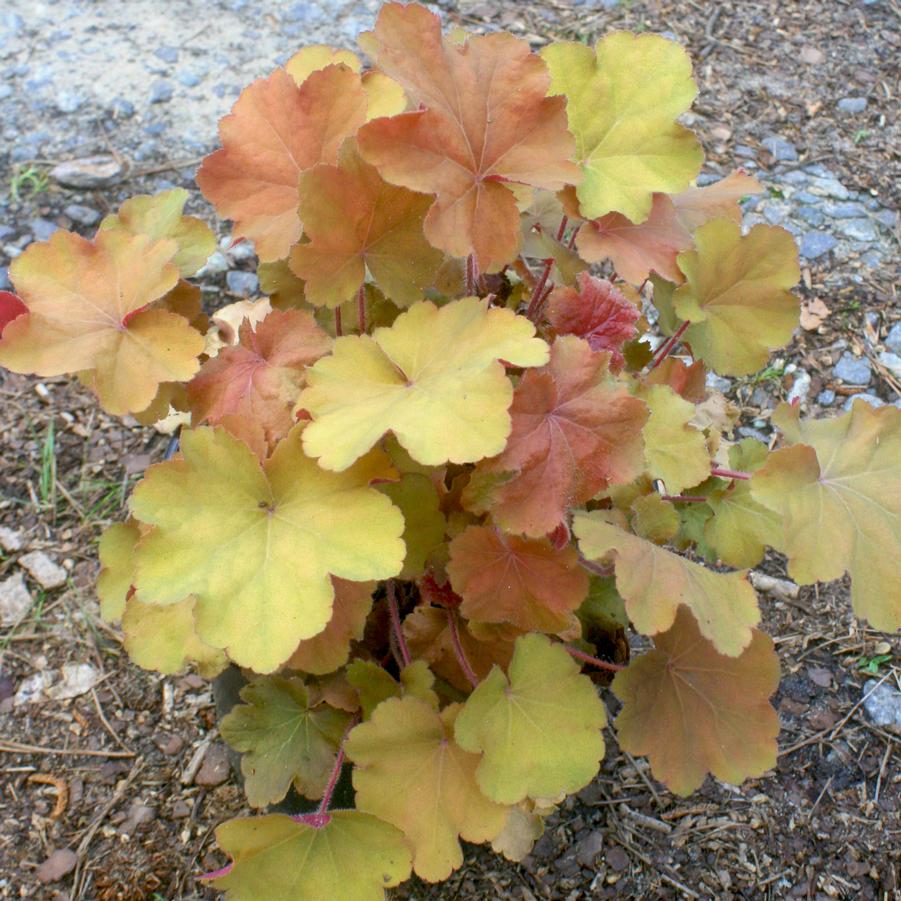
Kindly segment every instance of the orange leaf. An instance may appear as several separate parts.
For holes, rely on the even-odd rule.
[[[300,239],[302,228],[298,213],[300,172],[320,163],[335,163],[340,146],[366,119],[367,101],[359,75],[343,65],[333,65],[309,75],[300,87],[284,69],[279,69],[266,78],[257,80],[242,92],[231,112],[219,125],[223,147],[206,157],[197,175],[197,184],[221,216],[235,220],[235,234],[253,240],[260,260],[266,263],[286,257],[291,246]]]
[[[507,535],[490,526],[470,526],[450,543],[447,571],[454,589],[462,598],[461,612],[466,618],[487,623],[511,623],[527,631],[535,630],[553,633],[567,628],[571,623],[571,615],[587,596],[589,576],[579,564],[578,554],[571,544],[557,551],[547,539],[530,539]]]
[[[586,273],[580,273],[578,277],[579,290],[563,287],[554,290],[550,295],[547,313],[548,322],[557,334],[578,336],[587,340],[593,351],[611,351],[613,365],[620,368],[623,364],[622,345],[637,335],[635,324],[640,316],[640,310],[608,281],[595,278]]]
[[[692,231],[714,218],[727,218],[737,223],[741,222],[742,212],[738,203],[743,196],[762,193],[764,189],[756,179],[739,170],[712,184],[702,187],[691,187],[671,198],[682,226],[687,230]]]
[[[504,33],[469,37],[461,44],[442,38],[440,19],[420,5],[389,3],[381,9],[374,32],[364,35],[364,45],[381,70],[400,84],[420,110],[367,123],[358,134],[362,154],[390,182],[437,197],[425,221],[425,235],[433,245],[459,258],[474,253],[481,271],[503,266],[515,257],[520,243],[519,218],[515,197],[503,182],[515,182],[556,190],[581,179],[578,167],[571,160],[575,145],[567,129],[564,97],[546,98],[550,79],[543,61],[531,52],[527,43]]]
[[[362,640],[365,621],[372,607],[372,593],[375,587],[373,582],[352,582],[333,577],[335,596],[331,619],[323,631],[311,638],[303,640],[284,666],[319,676],[333,672],[346,663],[349,657],[351,640]]]
[[[642,470],[641,430],[648,416],[646,405],[613,380],[608,373],[609,355],[593,353],[588,343],[574,336],[559,337],[552,346],[550,362],[544,368],[526,371],[515,391],[512,407],[512,431],[505,450],[495,458],[478,465],[468,490],[470,506],[491,508],[493,519],[508,531],[539,537],[551,532],[564,517],[565,511],[592,498],[608,484],[628,482]],[[491,481],[501,482],[486,488],[487,503],[476,500],[480,488]],[[498,477],[511,472],[513,477],[503,482]]]
[[[625,216],[617,212],[611,212],[601,218],[582,224],[576,239],[576,245],[582,258],[591,263],[610,258],[617,273],[628,282],[637,285],[642,283],[653,271],[673,282],[680,283],[685,279],[675,262],[677,254],[692,247],[691,236],[680,222],[673,202],[666,194],[655,193],[649,217],[640,224],[634,224]]]
[[[654,369],[645,376],[643,381],[645,385],[663,384],[668,385],[679,395],[686,400],[694,404],[699,404],[705,400],[707,394],[706,379],[706,368],[702,360],[695,361],[689,365],[677,357],[668,357]]]
[[[205,422],[215,425],[221,424],[238,437],[244,438],[248,427],[262,429],[264,442],[271,447],[289,431],[294,422],[292,410],[304,381],[305,368],[330,350],[331,338],[318,327],[310,313],[298,310],[274,310],[255,326],[246,318],[240,327],[238,344],[221,350],[218,355],[208,360],[187,387],[194,426]]]
[[[361,160],[354,146],[350,143],[342,150],[338,166],[320,165],[302,175],[300,213],[309,242],[297,245],[290,254],[291,269],[305,281],[306,298],[311,304],[335,307],[351,299],[363,283],[367,269],[380,289],[399,306],[405,307],[422,298],[424,289],[431,284],[444,257],[426,241],[423,232],[423,219],[432,202],[430,197],[388,184],[379,176],[378,171]]]
[[[188,380],[197,370],[205,339],[183,317],[164,309],[145,309],[176,285],[179,270],[170,262],[178,249],[174,240],[152,241],[147,237],[113,230],[99,233],[94,242],[60,230],[47,242],[33,244],[10,266],[10,275],[29,313],[15,318],[5,326],[0,343],[0,364],[14,371],[49,376],[84,371],[104,410],[115,415],[141,411],[151,404],[161,382]]]
[[[738,657],[725,657],[701,636],[693,615],[684,606],[679,608],[673,627],[654,639],[655,649],[639,657],[615,677],[611,688],[625,704],[615,722],[621,748],[631,754],[649,755],[653,775],[682,797],[701,787],[706,772],[735,785],[750,776],[759,776],[776,764],[779,720],[768,699],[779,683],[779,662],[770,638],[755,629],[749,647]]]

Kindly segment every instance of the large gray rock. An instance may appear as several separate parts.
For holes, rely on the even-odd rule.
[[[32,604],[32,598],[25,584],[24,579],[21,573],[16,573],[0,583],[0,625],[5,627],[14,625],[21,621]]]
[[[884,727],[896,732],[901,732],[901,691],[887,680],[880,684],[878,680],[868,680],[864,686],[863,692],[864,698],[863,705],[871,721],[877,726]]]

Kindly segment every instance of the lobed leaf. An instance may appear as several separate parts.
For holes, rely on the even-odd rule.
[[[551,93],[565,95],[569,126],[576,139],[576,156],[585,174],[576,191],[583,217],[593,220],[610,212],[619,212],[636,224],[650,216],[653,192],[671,193],[683,190],[698,173],[703,159],[702,150],[692,133],[674,121],[689,108],[698,91],[691,75],[691,61],[684,49],[674,42],[657,35],[614,32],[599,40],[594,49],[574,41],[551,44],[541,52],[551,74]]]
[[[415,660],[401,670],[399,683],[385,669],[370,661],[359,659],[352,662],[347,668],[346,673],[348,682],[357,692],[364,719],[369,719],[378,705],[389,698],[412,696],[430,705],[433,709],[438,710],[439,700],[433,689],[435,678],[425,660]]]
[[[30,245],[10,266],[10,275],[28,312],[7,323],[0,339],[0,364],[15,372],[49,376],[86,371],[102,407],[114,416],[139,411],[149,406],[162,382],[187,380],[197,371],[205,340],[182,316],[149,305],[163,297],[178,282],[178,271],[171,261],[178,248],[173,240],[152,241],[147,236],[111,229],[101,231],[93,242],[72,233],[57,231],[48,241]]]
[[[450,543],[447,571],[454,589],[463,599],[460,610],[467,619],[488,623],[510,623],[526,631],[535,630],[554,633],[565,629],[572,623],[572,614],[587,596],[589,580],[587,572],[581,568],[575,548],[569,545],[558,550],[546,539],[531,539],[508,535],[491,526],[469,526]]]
[[[113,623],[119,621],[125,610],[126,600],[131,590],[134,579],[134,548],[140,537],[140,529],[134,521],[111,524],[104,532],[100,539],[98,551],[101,568],[97,578],[96,590],[100,603],[101,615],[106,622]]]
[[[644,402],[630,395],[624,386],[615,382],[608,373],[609,355],[592,351],[588,343],[571,335],[555,339],[548,366],[524,373],[515,391],[511,408],[513,429],[502,454],[478,465],[463,502],[476,511],[490,509],[493,520],[505,530],[537,537],[549,533],[562,521],[567,509],[586,502],[609,483],[628,482],[638,474],[641,464],[641,429],[648,415]]]
[[[409,580],[420,576],[424,573],[427,559],[445,543],[446,520],[439,507],[439,496],[431,480],[421,473],[407,472],[402,475],[400,481],[380,485],[379,490],[388,496],[401,511],[405,521],[403,539],[407,549],[400,578]]]
[[[402,86],[418,110],[371,122],[361,129],[358,138],[362,155],[389,182],[436,197],[424,223],[425,235],[434,246],[458,258],[474,254],[481,271],[499,268],[516,257],[520,241],[519,218],[515,196],[504,183],[513,182],[556,190],[579,179],[579,169],[570,161],[574,143],[567,129],[563,101],[546,97],[549,80],[546,68],[525,42],[506,34],[467,36],[462,44],[443,38],[439,16],[416,4],[387,3],[381,8],[374,31],[363,36],[361,43],[382,71]]]
[[[382,901],[385,897],[384,889],[398,885],[410,876],[410,854],[401,832],[375,817],[356,811],[330,812],[326,825],[318,826],[281,814],[230,820],[217,827],[216,838],[219,846],[234,859],[223,873],[211,876],[215,889],[226,892],[227,901],[317,901],[346,898],[356,901]]]
[[[738,656],[725,656],[700,634],[694,615],[681,606],[670,629],[654,637],[654,649],[636,658],[613,679],[612,690],[624,703],[615,723],[620,747],[629,753],[649,756],[653,775],[679,796],[687,796],[700,787],[706,772],[734,785],[751,776],[758,776],[776,765],[779,720],[768,700],[779,683],[779,661],[769,637],[754,629],[748,647]]]
[[[531,634],[519,638],[506,676],[498,666],[474,689],[456,720],[455,736],[462,749],[483,754],[475,773],[480,789],[495,801],[511,805],[529,798],[553,798],[583,789],[596,774],[605,749],[601,731],[606,723],[605,709],[591,680],[580,674],[579,667],[563,648],[541,635]]]
[[[342,471],[370,449],[389,430],[416,461],[429,465],[470,462],[500,452],[510,431],[510,404],[513,388],[499,360],[518,366],[537,366],[547,361],[547,348],[529,320],[475,298],[465,298],[437,307],[430,302],[419,302],[398,317],[390,328],[377,328],[372,336],[346,336],[335,341],[332,355],[322,359],[307,371],[307,386],[297,404],[311,414],[313,421],[304,432],[304,450],[328,470]]]
[[[626,603],[626,610],[634,626],[642,634],[653,635],[671,629],[680,603],[686,605],[697,620],[701,633],[723,654],[733,657],[740,655],[752,639],[752,627],[760,620],[756,594],[742,572],[718,573],[668,551],[650,542],[622,530],[604,520],[602,510],[594,513],[577,513],[572,526],[582,553],[589,560],[598,562],[611,552],[615,554],[616,587]]]
[[[695,354],[721,375],[745,375],[759,370],[766,362],[770,351],[787,343],[798,324],[800,302],[789,290],[800,278],[797,247],[790,233],[779,227],[757,225],[744,237],[737,223],[718,218],[698,228],[694,235],[696,249],[679,255],[678,264],[688,281],[672,295],[673,310],[678,317],[691,322],[684,336]]]
[[[700,187],[690,187],[671,198],[682,226],[688,231],[692,232],[712,219],[727,219],[740,224],[742,219],[742,212],[739,202],[745,196],[763,193],[764,189],[758,181],[740,169],[714,183]]]
[[[353,781],[358,809],[370,813],[402,830],[413,851],[413,868],[420,877],[433,882],[443,880],[464,861],[458,838],[473,842],[490,841],[502,832],[508,815],[508,809],[484,796],[476,783],[475,773],[480,756],[461,749],[454,739],[454,722],[461,705],[451,705],[439,714],[426,702],[410,696],[403,698],[388,698],[376,708],[370,720],[354,727],[346,742],[346,754],[354,762]]]
[[[838,578],[846,571],[851,574],[851,597],[854,611],[877,629],[891,632],[901,627],[901,583],[896,574],[901,552],[901,412],[892,407],[876,409],[859,399],[846,414],[829,420],[800,420],[799,410],[783,403],[772,416],[791,446],[773,452],[751,480],[751,498],[776,513],[783,524],[777,547],[788,555],[790,577],[803,584]]]
[[[300,214],[309,243],[296,245],[290,253],[290,267],[305,283],[306,300],[310,303],[334,308],[353,298],[369,273],[378,287],[398,306],[406,307],[423,297],[424,289],[432,284],[444,256],[430,245],[423,234],[423,219],[432,202],[432,198],[384,182],[376,169],[362,160],[353,144],[347,143],[339,156],[338,165],[320,165],[302,174],[300,182]]]
[[[290,247],[301,238],[302,226],[298,213],[300,173],[319,163],[335,164],[342,141],[355,133],[366,117],[367,99],[358,74],[343,65],[333,65],[309,75],[299,87],[283,68],[245,88],[230,113],[218,126],[223,147],[206,157],[196,176],[198,187],[223,218],[234,219],[236,235],[253,240],[259,260],[266,263],[287,257]]]
[[[340,474],[325,472],[302,453],[300,427],[283,439],[262,466],[247,446],[221,429],[200,428],[181,433],[182,458],[151,467],[131,498],[132,513],[141,521],[156,527],[137,546],[135,587],[139,601],[172,604],[193,593],[197,598],[195,617],[199,636],[213,647],[226,648],[232,661],[261,673],[272,672],[292,654],[301,640],[322,633],[332,616],[334,590],[329,575],[357,581],[395,576],[403,563],[403,517],[389,500],[368,485],[383,464],[374,456]]]
[[[322,797],[336,759],[337,751],[350,720],[349,715],[325,705],[312,705],[304,680],[273,675],[256,679],[241,689],[240,696],[244,703],[236,705],[220,722],[220,732],[227,743],[242,754],[241,766],[248,803],[253,807],[262,807],[282,801],[292,784],[299,793],[315,801]]]

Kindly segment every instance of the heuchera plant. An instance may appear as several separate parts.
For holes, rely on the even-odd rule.
[[[191,281],[216,244],[207,226],[183,213],[186,191],[136,197],[103,222],[93,241],[64,232],[29,247],[10,267],[17,295],[4,295],[0,363],[17,373],[77,374],[107,412],[152,423],[178,412],[185,421],[176,458],[151,466],[131,497],[129,521],[111,526],[101,539],[99,591],[104,617],[122,623],[126,649],[139,665],[172,674],[191,662],[210,677],[235,662],[251,680],[220,731],[242,758],[248,803],[264,809],[294,788],[321,805],[313,815],[270,814],[228,821],[216,834],[233,863],[209,879],[233,899],[375,899],[411,874],[439,882],[463,862],[460,840],[486,842],[513,860],[527,853],[553,807],[594,778],[604,754],[605,709],[595,683],[608,684],[622,704],[614,725],[620,748],[649,758],[652,774],[681,796],[698,789],[707,772],[734,784],[776,763],[778,661],[745,573],[770,546],[787,555],[790,575],[803,585],[851,573],[854,612],[882,631],[901,626],[899,410],[857,402],[845,416],[810,422],[784,404],[772,416],[782,435],[777,450],[752,439],[730,442],[738,410],[705,384],[708,371],[739,377],[762,368],[771,350],[789,342],[798,319],[796,248],[786,230],[761,224],[743,234],[738,200],[761,187],[741,171],[700,189],[701,146],[678,120],[697,94],[688,56],[662,36],[612,33],[595,46],[556,42],[538,54],[508,34],[443,36],[438,18],[421,6],[388,3],[361,42],[369,65],[350,52],[312,46],[245,90],[221,125],[222,147],[206,159],[196,179],[205,196],[257,250],[265,299],[226,306],[209,324]],[[352,763],[355,810],[332,809],[333,790],[345,760]],[[653,353],[644,310],[653,308],[666,339]],[[629,629],[651,640],[630,661]]]

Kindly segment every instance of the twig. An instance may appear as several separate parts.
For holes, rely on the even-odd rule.
[[[49,748],[8,740],[0,740],[0,752],[13,753],[27,753],[66,756],[89,756],[109,758],[133,758],[137,755],[133,752],[70,748],[70,749]]]
[[[404,667],[409,666],[412,659],[402,629],[398,605],[395,592],[395,584],[393,579],[388,579],[386,585],[386,590],[392,626],[402,663]]]
[[[202,763],[208,749],[214,737],[214,734],[208,734],[200,743],[187,764],[180,778],[182,785],[191,785]]]
[[[95,708],[102,723],[107,731],[118,745],[126,751],[133,755],[134,753],[119,737],[105,716],[94,688],[91,688],[90,692],[92,697]]]
[[[478,678],[472,669],[467,659],[461,642],[457,625],[455,612],[451,609],[448,609],[447,614],[451,639],[455,654],[462,670],[474,689],[478,686],[479,682]]]

